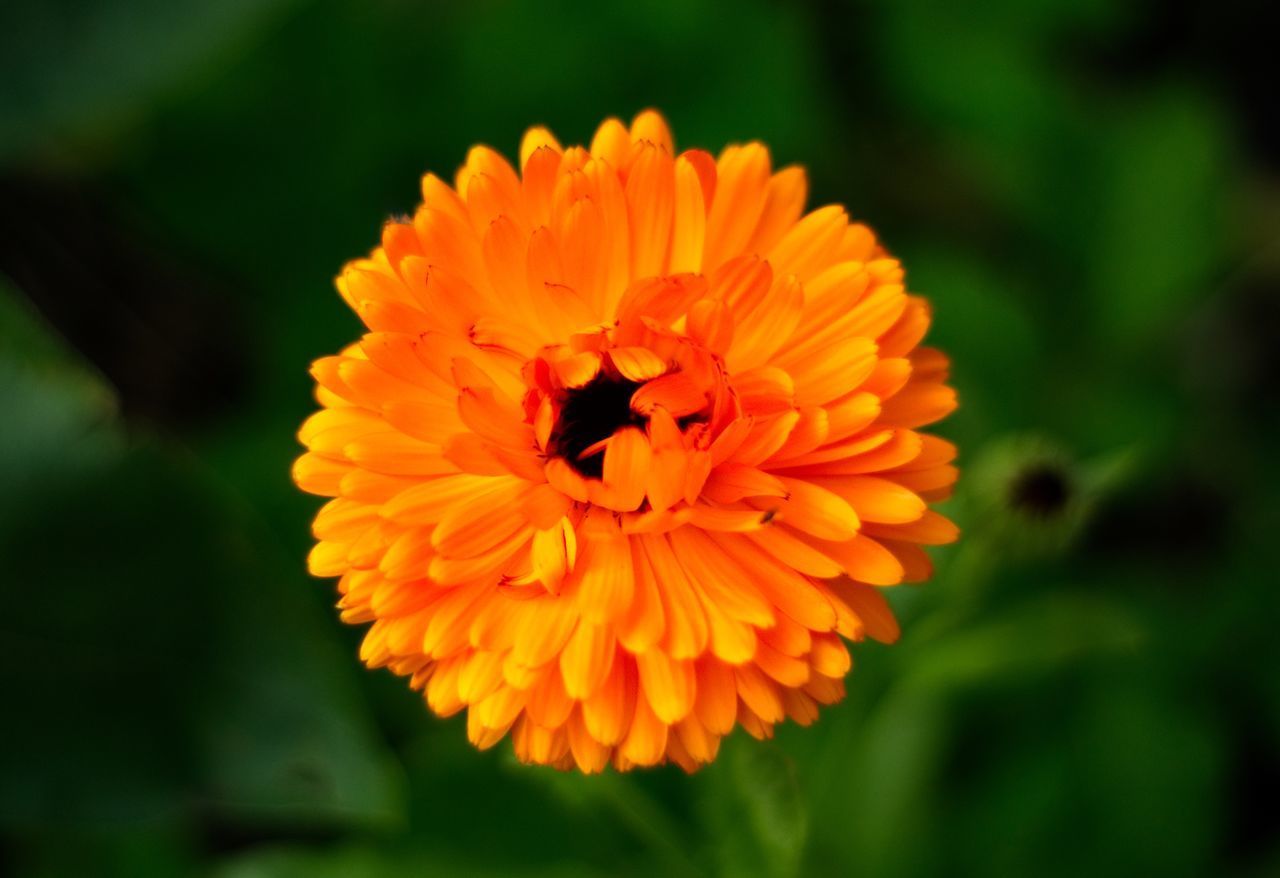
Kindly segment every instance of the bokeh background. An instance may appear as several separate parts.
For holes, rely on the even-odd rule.
[[[425,5],[399,0],[6,0],[0,11],[0,874],[19,876],[215,876],[219,878],[367,878],[386,876],[1280,875],[1280,603],[1276,562],[1280,353],[1280,156],[1274,47],[1259,4],[1080,0],[809,2],[666,0],[657,3],[475,2]],[[807,730],[786,727],[763,745],[737,732],[714,765],[691,778],[674,769],[587,778],[518,766],[506,746],[473,753],[460,719],[436,720],[400,681],[358,665],[359,632],[336,621],[332,583],[305,576],[309,518],[320,503],[290,484],[296,427],[312,407],[307,366],[360,331],[331,286],[342,262],[369,249],[387,216],[413,210],[422,171],[451,172],[477,140],[513,153],[525,126],[546,122],[568,143],[587,140],[600,118],[660,107],[685,147],[762,138],[779,162],[807,165],[815,204],[840,201],[880,231],[937,309],[932,341],[951,353],[963,408],[940,429],[962,447],[961,489],[947,508],[966,530],[962,543],[939,551],[933,583],[891,590],[906,633],[895,647],[859,646],[848,699]]]

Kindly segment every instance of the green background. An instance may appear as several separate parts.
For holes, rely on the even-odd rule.
[[[1259,4],[884,0],[870,3],[667,0],[655,4],[251,0],[9,0],[0,15],[0,873],[18,876],[214,875],[218,878],[638,875],[1268,875],[1280,873],[1280,646],[1275,547],[1280,315],[1280,191],[1273,60]],[[460,718],[438,721],[397,678],[358,665],[358,631],[337,622],[332,584],[304,574],[314,499],[290,483],[296,428],[312,407],[307,365],[360,332],[331,286],[341,262],[369,250],[386,216],[413,210],[422,171],[452,172],[474,141],[514,153],[524,127],[545,122],[567,142],[587,141],[600,118],[660,107],[684,147],[762,138],[779,162],[808,166],[815,205],[839,200],[880,231],[937,310],[932,342],[951,353],[962,408],[939,429],[962,447],[960,491],[946,507],[966,531],[960,544],[938,551],[934,582],[891,590],[906,632],[897,646],[859,645],[847,699],[808,730],[787,726],[764,745],[737,732],[712,766],[691,778],[674,769],[585,778],[517,765],[507,745],[474,753]],[[1028,477],[1056,488],[1027,500]]]

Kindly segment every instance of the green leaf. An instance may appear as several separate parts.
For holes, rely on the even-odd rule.
[[[1104,189],[1090,227],[1097,256],[1092,262],[1094,307],[1108,338],[1120,343],[1146,342],[1181,318],[1194,301],[1222,282],[1221,266],[1227,210],[1225,137],[1219,112],[1194,92],[1170,90],[1146,98],[1115,121],[1100,175]]]
[[[953,691],[961,687],[991,686],[1054,671],[1070,663],[1133,652],[1143,640],[1145,632],[1139,621],[1120,602],[1090,594],[1059,590],[992,613],[981,621],[950,633],[934,641],[913,646],[915,651],[898,686]]]
[[[497,869],[478,866],[462,856],[407,850],[400,847],[352,845],[327,849],[269,848],[233,858],[214,872],[214,878],[401,878],[412,875],[428,878],[539,878],[589,878],[606,874],[589,868],[568,863],[555,866],[507,866]]]
[[[149,0],[119,3],[101,1],[84,3],[7,3],[0,7],[0,80],[6,84],[0,92],[0,158],[39,149],[66,149],[66,139],[117,131],[145,112],[149,103],[171,94],[177,84],[202,66],[221,58],[271,21],[287,1],[217,0],[177,3]]]
[[[113,389],[96,373],[72,354],[55,338],[38,313],[0,278],[0,410],[5,414],[0,420],[0,527],[6,514],[21,514],[25,491],[47,491],[51,480],[57,483],[111,459],[122,447],[116,398]]]
[[[13,295],[0,295],[0,408],[8,416],[0,433],[0,556],[6,558],[0,600],[22,611],[7,616],[0,645],[0,676],[9,710],[28,719],[0,726],[0,768],[7,780],[0,798],[0,822],[11,826],[181,820],[187,801],[200,800],[223,822],[261,821],[292,825],[384,824],[403,819],[402,774],[374,729],[357,687],[358,664],[337,640],[339,625],[323,606],[326,587],[306,578],[301,560],[276,549],[277,539],[252,508],[227,491],[196,459],[160,440],[129,439],[115,415],[114,396],[92,371],[63,350],[37,317]]]

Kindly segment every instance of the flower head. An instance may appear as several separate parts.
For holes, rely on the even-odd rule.
[[[878,588],[930,575],[921,545],[951,541],[956,529],[927,505],[948,495],[955,478],[953,445],[917,431],[954,408],[944,355],[918,346],[931,320],[926,301],[905,292],[901,264],[838,205],[805,212],[806,179],[799,167],[773,171],[768,150],[760,143],[676,154],[665,120],[650,110],[627,127],[612,118],[599,127],[590,148],[563,148],[546,129],[530,129],[521,145],[519,171],[486,146],[472,148],[452,187],[429,173],[423,180],[423,204],[411,221],[389,221],[374,253],[345,267],[337,288],[369,330],[355,345],[313,364],[321,410],[304,423],[295,477],[302,489],[332,498],[316,516],[311,571],[339,578],[343,619],[370,625],[360,653],[365,663],[406,675],[438,715],[467,711],[469,737],[489,748],[510,732],[519,759],[591,772],[673,761],[689,770],[714,758],[720,739],[738,725],[762,737],[787,716],[805,725],[840,697],[851,660],[844,640],[896,639],[898,628]]]

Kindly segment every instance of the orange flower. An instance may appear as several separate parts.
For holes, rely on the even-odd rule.
[[[627,127],[613,118],[601,125],[589,149],[562,146],[543,128],[529,130],[520,148],[521,173],[489,147],[472,148],[452,187],[428,173],[416,217],[384,226],[381,247],[345,268],[336,286],[370,331],[342,353],[313,364],[321,410],[304,423],[295,479],[304,490],[332,498],[316,516],[310,569],[317,576],[338,576],[343,620],[371,624],[360,652],[365,663],[406,675],[440,716],[467,709],[469,739],[486,749],[511,732],[519,759],[589,772],[674,761],[689,771],[710,760],[735,724],[762,738],[787,716],[805,725],[840,697],[851,660],[843,639],[895,640],[899,629],[878,587],[928,578],[931,565],[919,545],[949,542],[957,529],[926,504],[947,497],[956,476],[951,443],[916,431],[955,408],[945,355],[918,345],[931,321],[927,303],[905,292],[902,266],[838,205],[804,213],[807,179],[799,167],[774,172],[764,145],[729,146],[717,159],[699,149],[676,154],[665,120],[649,110]]]

